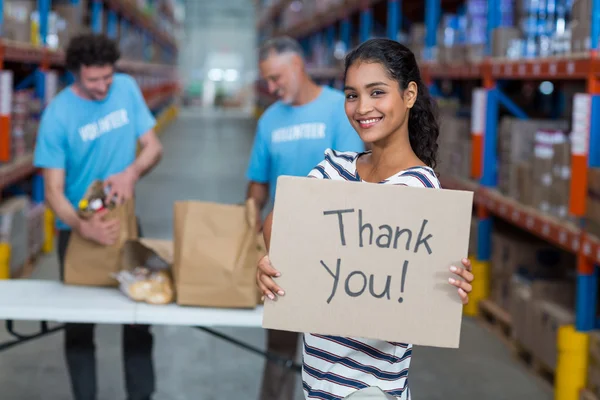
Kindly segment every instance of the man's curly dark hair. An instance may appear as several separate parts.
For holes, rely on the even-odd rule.
[[[82,66],[99,66],[114,65],[120,57],[120,52],[116,43],[105,35],[92,33],[79,35],[75,37],[70,41],[66,51],[66,67],[73,72],[79,72]]]

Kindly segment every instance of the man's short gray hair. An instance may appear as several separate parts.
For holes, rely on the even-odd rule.
[[[259,50],[259,62],[265,61],[269,57],[274,54],[280,55],[278,54],[291,53],[296,54],[302,58],[303,58],[303,52],[302,48],[298,42],[294,39],[290,37],[286,36],[277,37],[266,40],[261,46]]]

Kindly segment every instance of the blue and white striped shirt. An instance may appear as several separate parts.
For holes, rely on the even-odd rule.
[[[367,339],[316,335],[306,333],[304,337],[303,362],[303,388],[306,399],[339,400],[362,388],[374,386],[401,400],[411,399],[408,381],[408,374],[412,352],[412,345]],[[357,171],[356,162],[361,153],[349,152],[338,152],[328,149],[325,153],[325,159],[309,173],[309,177],[324,179],[362,181]],[[428,167],[414,167],[398,173],[380,183],[386,184],[403,185],[416,187],[437,188],[441,187],[434,171]]]

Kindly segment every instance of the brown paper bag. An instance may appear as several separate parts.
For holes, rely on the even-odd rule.
[[[252,308],[257,306],[257,290],[255,282],[256,269],[259,253],[255,223],[255,204],[250,199],[245,206],[189,201],[176,202],[174,208],[174,274],[178,305],[214,307]]]
[[[118,282],[111,275],[119,270],[121,265],[121,251],[126,241],[138,238],[137,222],[135,214],[135,201],[131,199],[109,211],[105,218],[110,219],[117,218],[120,222],[120,233],[119,238],[115,244],[110,246],[104,246],[84,238],[74,231],[71,234],[65,258],[65,283],[74,285],[97,286],[117,286]]]

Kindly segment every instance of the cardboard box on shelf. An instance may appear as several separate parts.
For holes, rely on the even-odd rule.
[[[587,388],[596,396],[600,396],[600,330],[596,330],[589,333],[589,342],[588,363]]]
[[[568,308],[547,300],[536,300],[533,305],[534,337],[537,338],[533,351],[533,355],[548,368],[552,371],[555,371],[557,360],[557,339],[558,331],[561,326],[572,324],[574,323],[575,317],[572,308]],[[552,299],[551,294],[546,297]]]
[[[534,326],[532,316],[534,312],[532,305],[532,296],[531,285],[515,274],[511,281],[511,293],[510,312],[512,323],[512,337],[525,349],[531,351],[535,345],[535,339],[533,336],[533,328]]]
[[[600,237],[600,168],[589,168],[588,171],[588,183],[587,181],[588,189],[586,203],[585,228],[587,232]]]
[[[495,230],[492,234],[492,253],[491,257],[492,269],[492,276],[510,276],[514,273],[518,273],[530,279],[557,279],[565,276],[573,261],[572,256],[565,253],[540,240],[533,238],[529,235],[515,232],[506,232],[499,230]]]
[[[11,248],[10,263],[10,271],[12,277],[25,265],[29,257],[28,219],[27,218],[29,207],[29,199],[25,196],[15,196],[0,203],[0,242],[4,242],[9,243]]]
[[[554,155],[553,138],[556,132],[539,130],[535,136],[535,141],[534,156],[532,166],[533,183],[532,206],[545,213],[549,214],[551,210],[551,199],[553,180],[553,159]]]
[[[531,164],[526,161],[521,161],[515,165],[515,170],[512,174],[516,174],[516,178],[518,183],[517,187],[517,191],[512,197],[519,201],[521,203],[529,206],[533,204],[533,188],[532,173]]]
[[[559,326],[573,323],[574,319],[573,310],[575,291],[575,286],[573,280],[529,280],[515,273],[511,280],[511,299],[510,310],[513,326],[513,338],[522,346],[533,354],[550,368],[554,368],[556,364],[556,337]]]
[[[479,219],[475,216],[473,216],[471,222],[470,236],[469,245],[469,254],[474,256],[477,252],[478,240],[477,234],[478,236],[478,227]]]
[[[532,162],[534,154],[536,133],[539,131],[567,131],[569,122],[565,120],[549,120],[537,119],[521,120],[511,117],[503,117],[500,123],[498,133],[498,187],[501,193],[520,201],[519,184],[519,178],[514,172],[515,165],[524,162]]]
[[[31,41],[31,34],[32,26],[31,17],[34,10],[37,10],[37,2],[34,0],[12,0],[4,2],[4,17],[3,36],[4,38],[20,42],[27,43]]]
[[[512,41],[521,37],[521,33],[519,29],[515,27],[510,27],[500,27],[493,30],[492,37],[492,57],[507,57],[508,49]]]
[[[550,206],[551,204],[551,213],[557,217],[563,219],[567,217],[568,213],[570,194],[571,170],[571,148],[568,136],[561,131],[555,135],[553,146],[553,168],[552,172],[553,176],[552,180]]]

